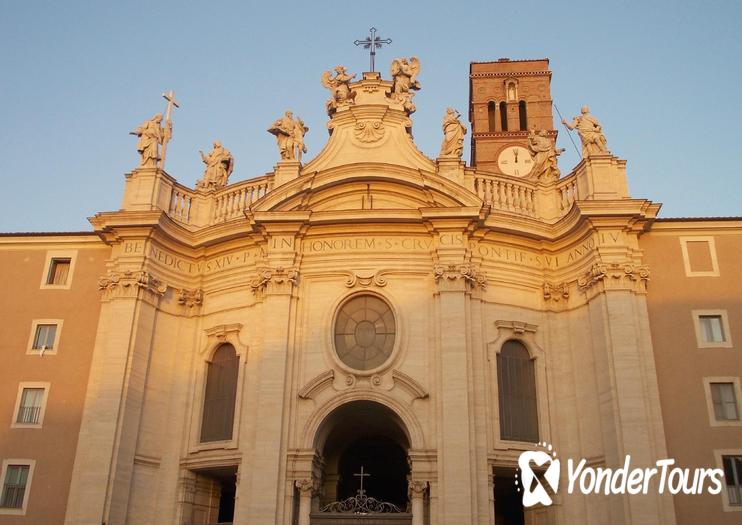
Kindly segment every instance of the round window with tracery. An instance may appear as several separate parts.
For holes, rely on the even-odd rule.
[[[391,355],[394,345],[396,330],[396,326],[393,312],[387,303],[378,297],[371,295],[364,295],[352,298],[343,304],[338,313],[335,325],[335,348],[338,356],[344,364],[354,369],[364,371],[376,368],[384,363]]]

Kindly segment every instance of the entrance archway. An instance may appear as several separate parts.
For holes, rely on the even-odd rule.
[[[359,496],[371,498],[385,504],[398,519],[388,523],[410,523],[411,519],[408,507],[408,478],[410,471],[408,459],[410,440],[406,427],[400,418],[393,410],[378,402],[366,400],[356,400],[337,407],[322,421],[315,439],[315,448],[323,458],[324,469],[321,478],[323,484],[318,508],[325,509],[325,515],[321,512],[312,512],[312,524],[322,524],[328,517],[326,513],[341,512],[339,503]]]

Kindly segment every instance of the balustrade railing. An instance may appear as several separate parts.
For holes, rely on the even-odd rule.
[[[213,216],[213,222],[222,222],[243,215],[244,211],[252,204],[267,194],[272,188],[272,178],[267,176],[254,179],[250,179],[223,189],[217,192],[214,197]]]
[[[557,190],[558,208],[562,213],[566,213],[578,198],[577,181],[576,175],[572,174],[560,180],[557,184]]]
[[[178,186],[173,186],[168,213],[169,216],[183,223],[188,223],[190,219],[190,215],[193,196],[193,192],[186,188]]]
[[[486,175],[477,175],[475,179],[475,189],[477,194],[483,201],[494,209],[529,216],[536,216],[536,200],[535,196],[536,188],[533,183]]]

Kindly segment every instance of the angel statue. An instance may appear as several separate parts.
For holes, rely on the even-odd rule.
[[[326,103],[327,109],[329,113],[333,112],[340,104],[353,104],[355,95],[350,88],[350,83],[356,75],[350,75],[346,72],[346,68],[340,64],[334,68],[335,76],[333,77],[331,72],[327,71],[322,74],[321,80],[323,86],[331,91],[332,96]]]
[[[196,187],[204,190],[219,189],[227,185],[227,181],[233,170],[234,166],[234,160],[230,152],[221,145],[220,141],[214,141],[211,152],[206,155],[201,150],[199,152],[206,167],[203,178],[197,182]]]
[[[393,83],[391,96],[393,100],[403,105],[405,109],[411,113],[415,111],[415,106],[412,102],[412,98],[414,94],[411,90],[419,90],[422,86],[417,79],[420,69],[420,63],[417,57],[412,56],[409,60],[405,58],[398,58],[393,61],[391,65],[391,75],[393,79]]]
[[[162,114],[157,113],[153,118],[146,121],[135,130],[129,133],[139,137],[136,147],[141,157],[140,162],[140,167],[156,167],[160,157],[158,148],[162,145],[171,129],[163,128],[161,124],[162,120]]]
[[[533,160],[533,167],[530,173],[530,177],[542,182],[551,182],[559,179],[560,175],[560,171],[557,164],[557,157],[565,151],[563,148],[557,149],[545,130],[542,130],[537,133],[532,129],[528,135],[528,144],[531,156]]]
[[[306,153],[307,149],[303,142],[304,135],[309,129],[300,118],[294,119],[292,112],[287,110],[284,116],[275,121],[267,131],[276,136],[278,146],[281,160],[296,160],[301,158],[301,153]]]
[[[460,115],[455,109],[449,107],[443,120],[443,127],[444,137],[439,156],[442,157],[456,157],[461,158],[463,151],[464,136],[467,132],[466,126],[459,121]]]

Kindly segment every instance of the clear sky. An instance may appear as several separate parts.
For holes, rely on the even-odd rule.
[[[325,104],[328,93],[320,84],[321,73],[341,63],[356,74],[368,68],[368,54],[352,44],[373,26],[394,42],[377,53],[377,67],[387,79],[390,61],[398,56],[419,56],[422,66],[413,131],[417,145],[427,155],[435,158],[441,143],[441,119],[448,105],[467,115],[469,61],[550,57],[553,99],[568,119],[585,103],[602,122],[611,152],[627,160],[631,195],[664,203],[661,216],[740,216],[741,141],[742,3],[736,0],[699,2],[464,1],[430,2],[372,0],[368,1],[223,2],[43,2],[2,0],[0,20],[0,176],[1,184],[0,231],[62,231],[91,229],[86,218],[100,211],[119,209],[126,172],[137,166],[136,138],[127,133],[165,107],[160,93],[173,88],[181,105],[174,117],[174,136],[168,148],[167,172],[191,187],[203,172],[198,150],[207,151],[217,138],[236,156],[233,182],[270,172],[278,157],[274,139],[265,129],[289,107],[311,127],[305,139],[309,149],[306,161],[320,151],[327,138]],[[579,159],[563,130],[557,142],[568,151],[559,160],[566,175]]]

